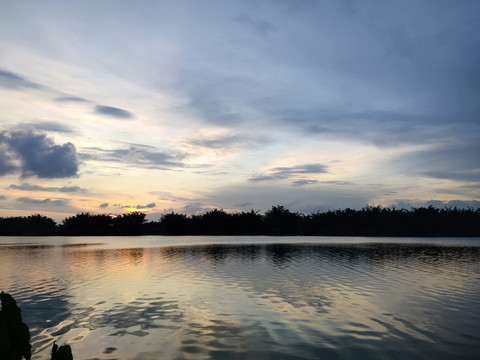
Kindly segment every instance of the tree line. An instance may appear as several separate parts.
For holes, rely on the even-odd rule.
[[[368,206],[360,210],[348,209],[304,214],[290,211],[283,206],[272,206],[271,209],[262,214],[258,211],[227,212],[221,209],[216,209],[197,215],[186,215],[173,212],[161,215],[159,221],[147,221],[145,212],[132,212],[121,215],[81,213],[65,218],[59,225],[51,218],[38,214],[22,217],[12,217],[0,218],[0,235],[21,236],[52,236],[56,235],[73,236],[136,235],[300,235],[329,236],[480,236],[480,209],[465,209],[449,208],[439,209],[432,206],[415,208],[411,210]]]

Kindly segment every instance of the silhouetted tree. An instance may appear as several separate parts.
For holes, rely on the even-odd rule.
[[[41,215],[34,215],[27,217],[16,217],[0,218],[0,235],[52,235],[58,232],[63,235],[134,235],[147,234],[170,235],[314,235],[361,236],[480,236],[480,209],[469,209],[422,207],[409,210],[404,209],[386,208],[379,206],[367,206],[360,210],[348,209],[313,213],[309,215],[291,212],[283,206],[273,206],[263,215],[257,211],[229,213],[221,209],[215,209],[202,214],[188,216],[174,213],[162,215],[159,222],[146,222],[144,212],[134,212],[115,217],[108,215],[97,215],[83,213],[64,219],[58,231],[53,220]]]
[[[162,234],[167,235],[186,235],[188,227],[188,219],[186,215],[181,214],[177,214],[172,212],[172,213],[162,215],[160,219],[160,230]]]
[[[248,212],[242,212],[233,214],[232,218],[234,233],[238,235],[249,235],[262,234],[264,233],[263,222],[263,217],[259,213],[259,211],[252,210]]]
[[[205,213],[201,216],[201,220],[203,229],[203,233],[209,235],[229,235],[234,234],[232,224],[232,218],[231,214],[226,213],[223,209],[215,209]]]
[[[114,219],[112,233],[114,235],[139,235],[143,234],[143,230],[142,226],[145,221],[146,214],[142,212],[134,211],[136,212],[132,212],[118,216]]]
[[[284,206],[279,205],[277,206],[272,206],[271,210],[266,211],[264,217],[265,230],[266,234],[273,235],[294,235],[299,233],[302,216],[298,213],[293,213],[288,210],[284,208]]]
[[[57,226],[54,220],[45,216],[38,214],[37,214],[26,217],[16,217],[0,218],[0,235],[21,236],[29,235],[42,236],[49,236],[57,234]]]
[[[60,231],[63,235],[76,236],[82,236],[91,235],[96,236],[109,235],[111,226],[113,221],[110,215],[103,214],[95,215],[97,214],[92,214],[88,213],[81,213],[71,217],[64,219],[60,227]]]

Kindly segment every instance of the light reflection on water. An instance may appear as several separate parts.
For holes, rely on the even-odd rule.
[[[234,244],[235,238],[181,237],[127,238],[0,238],[0,287],[15,297],[22,308],[24,321],[30,326],[35,359],[47,359],[52,341],[71,344],[76,359],[369,359],[473,359],[480,353],[480,246],[480,238],[448,243],[443,239],[428,239],[429,244],[422,244],[426,239],[409,239],[410,244],[398,244],[366,238],[344,238],[340,239],[244,237],[241,245]]]

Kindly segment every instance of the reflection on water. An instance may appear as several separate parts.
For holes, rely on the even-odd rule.
[[[356,359],[360,358],[389,359],[473,359],[480,353],[480,247],[474,246],[374,243],[324,243],[294,244],[274,244],[271,239],[258,240],[255,244],[194,245],[195,238],[187,245],[177,246],[163,245],[150,238],[137,247],[107,246],[97,237],[97,243],[67,240],[63,243],[4,241],[0,248],[0,286],[14,296],[22,308],[24,321],[30,326],[35,359],[46,359],[53,340],[71,344],[76,359]],[[141,238],[130,238],[131,243],[141,243]]]

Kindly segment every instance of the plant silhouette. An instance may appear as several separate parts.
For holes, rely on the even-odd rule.
[[[20,360],[24,358],[27,360],[31,360],[31,353],[30,334],[28,326],[22,321],[21,310],[17,305],[15,299],[9,294],[2,291],[0,294],[1,303],[0,318],[0,360]],[[73,360],[71,348],[68,344],[60,347],[54,343],[52,349],[52,353],[51,360]]]
[[[21,360],[23,356],[28,360],[31,358],[30,334],[28,326],[22,322],[21,311],[13,297],[9,294],[2,291],[0,295],[2,309],[0,311],[0,358],[7,360]]]
[[[51,360],[73,360],[73,356],[72,354],[71,347],[68,345],[64,345],[59,347],[54,343],[52,349]]]

